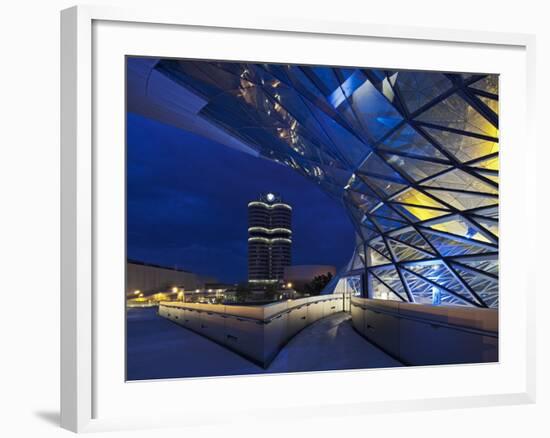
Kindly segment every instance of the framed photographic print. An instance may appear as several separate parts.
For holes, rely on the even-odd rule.
[[[524,254],[536,233],[524,233],[524,223],[533,223],[534,176],[528,169],[528,157],[535,154],[528,121],[532,102],[533,40],[531,36],[364,25],[267,20],[216,22],[207,17],[75,6],[62,15],[62,426],[75,431],[199,424],[214,414],[220,422],[239,414],[262,418],[270,413],[318,415],[465,406],[528,402],[534,398],[532,272]],[[154,403],[167,407],[152,416],[142,406]]]

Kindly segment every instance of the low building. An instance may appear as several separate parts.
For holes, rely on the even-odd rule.
[[[126,276],[126,295],[130,297],[142,295],[144,297],[162,292],[172,292],[176,288],[181,291],[201,290],[205,288],[205,284],[217,282],[214,278],[203,277],[190,271],[132,260],[127,260]]]
[[[204,289],[209,292],[223,292],[228,289],[234,288],[238,285],[236,284],[227,283],[211,282],[206,282],[204,286]]]

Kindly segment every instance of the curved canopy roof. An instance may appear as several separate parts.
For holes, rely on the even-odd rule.
[[[344,275],[367,272],[370,297],[430,304],[498,307],[498,75],[381,70],[377,69],[181,60],[134,59],[128,65],[128,109],[205,136],[248,153],[258,155],[290,167],[318,183],[321,188],[341,201],[354,223],[358,237],[356,250]]]

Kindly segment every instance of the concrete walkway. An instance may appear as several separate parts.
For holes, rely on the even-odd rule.
[[[270,366],[267,372],[290,372],[369,368],[395,367],[403,365],[373,345],[357,333],[352,327],[350,314],[341,312],[320,320],[304,329],[293,338],[289,342],[280,352]]]
[[[156,315],[156,309],[129,309],[127,316],[127,350],[128,380],[134,380],[270,373],[389,367],[403,366],[371,344],[353,330],[349,314],[339,313],[323,319],[306,328],[292,339],[278,355],[267,370],[263,369],[229,350],[205,338]]]

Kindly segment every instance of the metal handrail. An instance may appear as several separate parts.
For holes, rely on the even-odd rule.
[[[206,313],[219,315],[223,317],[230,317],[251,322],[267,324],[271,322],[271,321],[300,308],[321,302],[337,300],[342,300],[342,297],[336,298],[326,295],[319,299],[312,302],[307,302],[299,303],[290,308],[287,308],[274,314],[267,318],[257,318],[212,310],[200,309],[185,306],[185,303],[171,302],[160,302],[159,305],[163,305],[167,307],[171,307],[189,310],[190,311],[196,311],[199,313]],[[301,300],[292,300],[296,302]]]

